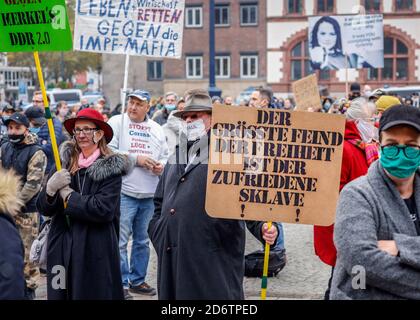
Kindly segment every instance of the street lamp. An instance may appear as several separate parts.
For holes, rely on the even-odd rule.
[[[209,85],[208,92],[211,97],[216,96],[221,96],[222,92],[219,88],[216,87],[215,74],[215,0],[210,0],[209,31]]]

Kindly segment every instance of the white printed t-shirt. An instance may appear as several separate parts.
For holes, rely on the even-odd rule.
[[[160,125],[146,116],[145,121],[139,123],[131,121],[126,112],[124,115],[124,127],[121,131],[121,119],[122,115],[113,116],[108,123],[112,128],[114,132],[113,139],[108,146],[115,151],[123,154],[127,154],[134,160],[140,155],[149,157],[165,166],[169,156],[168,148],[164,131]],[[147,169],[136,166],[131,173],[123,177],[122,184],[122,193],[126,195],[140,199],[145,198],[153,197],[160,178]],[[123,138],[119,146],[121,133]]]

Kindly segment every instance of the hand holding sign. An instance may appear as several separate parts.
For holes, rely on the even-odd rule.
[[[262,227],[262,235],[263,239],[270,245],[273,245],[277,239],[278,233],[277,227],[273,225],[271,225],[270,229],[268,223],[264,223]]]

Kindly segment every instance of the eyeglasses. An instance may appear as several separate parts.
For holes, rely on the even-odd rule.
[[[182,115],[182,117],[181,117],[183,121],[185,121],[190,118],[191,120],[195,120],[198,119],[199,115],[198,117],[198,114],[194,113],[196,114],[190,114]]]
[[[75,128],[73,131],[74,134],[78,136],[83,132],[84,135],[92,135],[94,132],[100,130],[97,128],[85,128],[79,129],[81,128]]]
[[[397,145],[390,145],[388,146],[381,146],[382,153],[387,157],[393,159],[397,158],[402,149],[405,155],[408,159],[414,159],[418,157],[420,153],[420,147],[418,146]]]

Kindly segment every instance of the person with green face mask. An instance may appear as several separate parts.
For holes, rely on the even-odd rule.
[[[420,170],[420,110],[411,106],[396,105],[386,110],[381,117],[379,125],[380,159],[371,165],[367,175],[353,181],[344,188],[340,195],[337,211],[334,239],[338,254],[337,264],[334,273],[330,299],[420,299]]]

